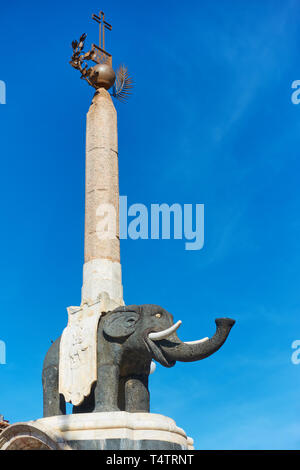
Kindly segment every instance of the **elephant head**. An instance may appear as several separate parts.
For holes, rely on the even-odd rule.
[[[235,321],[229,318],[219,318],[215,320],[217,328],[215,333],[212,337],[190,342],[182,342],[177,336],[176,331],[181,324],[181,320],[174,323],[172,315],[160,306],[149,304],[139,306],[135,305],[120,307],[111,313],[105,322],[103,331],[108,335],[117,339],[127,338],[127,342],[134,349],[142,350],[146,348],[148,355],[161,364],[166,367],[173,367],[177,361],[189,362],[201,360],[209,356],[218,350],[224,343]]]
[[[170,367],[176,363],[173,360],[169,361],[166,359],[155,342],[149,339],[149,334],[159,331],[165,330],[168,335],[172,333],[177,329],[178,325],[174,325],[172,315],[157,305],[147,304],[145,305],[132,305],[118,308],[108,314],[107,318],[104,319],[103,330],[104,334],[112,340],[116,342],[120,342],[124,343],[125,349],[129,351],[137,352],[141,359],[155,360],[165,366]]]

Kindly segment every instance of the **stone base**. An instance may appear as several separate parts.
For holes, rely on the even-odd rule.
[[[16,423],[5,430],[0,436],[0,450],[6,450],[117,450],[193,450],[193,440],[187,437],[184,431],[170,418],[158,414],[142,413],[110,412],[108,413],[92,413],[50,417],[24,423]]]

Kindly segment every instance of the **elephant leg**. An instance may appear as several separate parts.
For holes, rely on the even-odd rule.
[[[150,403],[148,385],[148,374],[142,374],[140,375],[131,375],[126,378],[125,389],[125,410],[128,412],[149,412],[150,408]]]
[[[119,375],[119,367],[115,365],[103,365],[98,368],[98,376],[97,383],[95,389],[95,407],[94,412],[101,412],[120,411],[118,404]]]
[[[119,383],[118,396],[118,406],[121,411],[125,411],[125,379],[127,378],[123,377],[120,377]]]
[[[46,417],[66,414],[66,406],[64,398],[58,391],[58,367],[53,365],[43,369],[43,373],[42,377],[43,381],[43,416]]]

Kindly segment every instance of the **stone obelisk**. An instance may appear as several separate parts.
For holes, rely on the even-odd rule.
[[[85,216],[85,236],[82,299],[82,304],[89,303],[95,303],[103,293],[107,294],[110,300],[111,306],[123,305],[123,292],[121,275],[119,229],[119,192],[117,114],[109,92],[104,88],[100,88],[95,94],[87,116],[86,139],[86,173]]]

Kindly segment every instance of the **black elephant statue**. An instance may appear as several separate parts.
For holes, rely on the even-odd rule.
[[[93,384],[90,395],[78,406],[73,406],[73,413],[86,412],[106,412],[110,411],[149,412],[149,402],[148,379],[152,359],[167,367],[173,367],[176,361],[188,362],[201,360],[216,352],[224,343],[235,321],[229,318],[219,318],[215,320],[217,328],[215,334],[210,338],[205,338],[199,341],[183,342],[178,338],[176,331],[180,325],[180,321],[174,324],[173,317],[169,312],[157,305],[148,304],[139,306],[135,305],[120,307],[103,315],[100,319],[97,332],[97,381]],[[60,337],[51,346],[46,356],[43,367],[44,417],[65,414],[66,408],[64,397],[59,394],[58,386]]]

